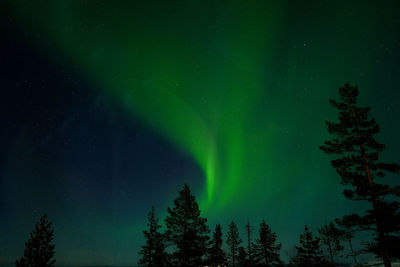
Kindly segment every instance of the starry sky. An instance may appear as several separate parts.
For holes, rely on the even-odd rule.
[[[226,231],[229,221],[235,220],[243,232],[247,219],[255,226],[264,218],[282,241],[282,258],[287,259],[306,223],[314,231],[326,221],[365,207],[344,199],[338,176],[329,164],[330,158],[317,149],[329,136],[323,121],[337,119],[336,111],[328,105],[328,99],[338,97],[338,88],[346,82],[359,85],[361,105],[372,107],[372,114],[381,126],[379,140],[389,146],[382,158],[398,162],[400,146],[398,118],[400,114],[400,22],[398,1],[232,1],[17,1],[3,1],[0,5],[0,126],[0,264],[14,261],[22,254],[24,243],[35,222],[45,211],[54,224],[57,262],[61,265],[132,265],[136,263],[147,213],[154,204],[161,219],[184,183],[190,185],[211,228],[220,222]],[[397,183],[399,176],[388,176],[387,183]]]

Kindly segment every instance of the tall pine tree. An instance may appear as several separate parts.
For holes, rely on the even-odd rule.
[[[296,265],[301,266],[308,266],[306,267],[315,266],[321,266],[325,265],[325,260],[322,255],[322,251],[320,247],[320,239],[317,237],[314,238],[312,232],[310,232],[307,226],[305,226],[304,233],[300,235],[300,246],[296,246],[297,254],[293,260]]]
[[[400,165],[395,163],[384,163],[379,160],[379,156],[385,149],[385,145],[379,143],[374,136],[379,133],[380,128],[375,119],[369,117],[370,107],[359,107],[356,102],[359,94],[358,87],[347,84],[339,89],[340,101],[330,100],[331,105],[339,110],[339,123],[326,121],[328,132],[336,136],[331,140],[319,148],[326,153],[339,156],[330,163],[336,169],[341,178],[341,184],[347,186],[343,193],[345,197],[351,200],[360,200],[369,202],[372,206],[363,214],[353,214],[343,217],[342,224],[348,227],[357,227],[362,229],[375,231],[376,235],[374,240],[367,249],[383,259],[386,267],[391,266],[391,257],[399,257],[400,245],[400,224],[399,203],[392,198],[395,196],[400,197],[400,186],[392,187],[386,184],[379,183],[377,180],[385,176],[387,172],[399,172]]]
[[[237,225],[232,221],[229,226],[229,229],[227,235],[227,242],[226,240],[229,250],[229,257],[231,266],[235,267],[237,262],[238,252],[239,254],[239,245],[240,245],[242,241],[239,236],[239,231]]]
[[[226,257],[225,253],[222,248],[223,242],[222,233],[222,229],[220,224],[217,224],[210,243],[208,262],[210,266],[225,266],[226,264]]]
[[[265,220],[262,220],[259,231],[259,236],[256,241],[254,248],[253,247],[255,257],[254,262],[258,264],[259,262],[263,266],[268,266],[271,264],[280,264],[282,263],[280,259],[279,252],[281,248],[281,244],[277,242],[277,236],[266,223]]]
[[[30,238],[25,244],[24,254],[21,259],[16,261],[16,267],[54,267],[56,260],[54,259],[55,251],[55,247],[53,243],[54,237],[54,231],[52,227],[52,223],[48,221],[46,214],[41,217],[39,222],[35,225],[34,229],[30,234]]]
[[[164,235],[159,232],[161,225],[159,224],[159,220],[156,215],[155,208],[154,205],[148,215],[148,230],[144,230],[143,232],[146,242],[146,244],[142,246],[142,248],[139,254],[142,258],[137,263],[141,266],[148,266],[150,267],[155,266],[159,266],[161,267],[166,265],[167,261],[167,255],[165,251],[165,244]]]
[[[191,192],[189,187],[186,183],[178,196],[174,201],[174,208],[168,208],[168,215],[165,220],[167,231],[167,235],[174,246],[175,250],[172,256],[174,266],[200,266],[203,264],[204,258],[207,252],[207,244],[209,239],[208,235],[209,229],[206,223],[206,219],[201,217],[199,206]]]
[[[252,229],[253,228],[250,224],[249,219],[246,225],[245,224],[246,229],[248,245],[247,246],[248,265],[249,266],[253,266],[253,252],[254,254],[253,248],[252,237],[251,239]]]

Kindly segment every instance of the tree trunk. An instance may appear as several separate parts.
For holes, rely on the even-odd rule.
[[[354,254],[352,255],[355,263],[355,264],[359,263],[357,261],[356,255],[357,257],[356,253],[353,248],[352,244],[351,239],[348,239],[349,244],[351,252]]]
[[[373,182],[371,173],[369,163],[366,156],[365,148],[363,143],[362,143],[358,146],[360,146],[360,152],[364,162],[365,171],[368,181],[371,192],[371,198],[372,202],[373,210],[375,214],[377,230],[378,232],[378,236],[382,236],[383,235],[381,227],[380,218],[377,217],[376,214],[378,208],[377,205],[377,200],[374,189],[374,184]],[[390,258],[386,249],[385,249],[382,256],[384,263],[385,267],[391,267],[391,262]],[[350,103],[350,106],[352,113],[353,118],[357,121],[357,116],[355,112],[354,108]],[[357,124],[358,134],[358,138],[361,139],[361,134]]]
[[[249,266],[252,266],[253,264],[252,260],[251,245],[251,227],[249,222],[248,220],[247,226],[246,224],[248,239],[248,254],[249,262]]]
[[[333,259],[333,255],[331,247],[331,245],[330,243],[328,247],[329,249],[330,258],[332,266],[334,265]]]

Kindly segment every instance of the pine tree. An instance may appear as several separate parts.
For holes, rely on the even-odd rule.
[[[260,263],[264,266],[268,266],[273,263],[280,264],[282,263],[280,259],[279,252],[281,248],[281,243],[277,244],[277,239],[276,235],[266,223],[265,220],[262,220],[259,231],[259,237],[256,241],[255,245],[253,249],[254,250],[255,260],[254,258],[255,263]]]
[[[237,259],[238,265],[240,267],[247,267],[249,266],[249,262],[247,253],[245,248],[241,246],[238,250],[238,255]]]
[[[159,220],[156,215],[155,209],[154,205],[151,210],[148,214],[148,230],[144,230],[143,232],[146,242],[142,247],[141,251],[138,254],[142,256],[138,263],[141,266],[165,266],[166,264],[167,256],[165,250],[165,246],[164,235],[161,233],[159,231],[162,226],[159,224]]]
[[[322,255],[322,251],[320,247],[320,239],[317,237],[314,238],[312,234],[309,230],[307,226],[305,226],[305,230],[303,234],[300,235],[300,246],[296,246],[297,254],[293,260],[296,265],[301,266],[321,266],[325,265],[325,261]]]
[[[357,107],[357,100],[359,93],[357,86],[346,85],[339,89],[340,101],[330,100],[331,105],[339,110],[339,123],[326,122],[329,133],[334,134],[334,138],[319,148],[328,154],[335,154],[339,157],[331,161],[332,166],[336,169],[341,178],[341,184],[351,188],[344,189],[343,195],[350,200],[361,200],[369,202],[372,208],[368,210],[363,214],[353,214],[342,217],[341,223],[347,227],[357,227],[361,230],[373,230],[377,234],[374,240],[367,249],[383,259],[386,267],[391,266],[391,257],[399,257],[400,245],[400,222],[399,203],[393,200],[393,196],[400,197],[400,186],[392,187],[386,184],[377,183],[377,179],[383,178],[387,172],[393,173],[400,171],[400,165],[395,163],[384,163],[379,161],[379,156],[385,149],[385,145],[376,141],[375,135],[379,133],[380,128],[375,119],[369,119],[370,107]],[[389,201],[390,194],[392,198]]]
[[[16,267],[54,267],[56,260],[54,259],[55,251],[55,247],[52,243],[54,239],[54,231],[52,228],[52,223],[47,220],[47,216],[46,214],[41,217],[39,222],[35,226],[34,230],[30,234],[30,238],[25,244],[24,254],[21,259],[16,261]]]
[[[321,239],[321,243],[326,246],[327,249],[329,254],[330,259],[332,266],[334,263],[334,259],[333,257],[339,254],[339,252],[343,250],[343,246],[341,244],[341,240],[342,240],[344,236],[344,232],[339,229],[332,222],[328,224],[324,224],[324,226],[318,230]]]
[[[251,240],[252,226],[251,226],[249,221],[248,221],[245,227],[246,227],[246,230],[248,242],[247,250],[248,262],[248,266],[253,266],[253,251],[252,246],[253,244]]]
[[[235,267],[237,262],[236,260],[238,256],[239,251],[238,250],[240,245],[242,241],[239,236],[239,231],[236,224],[232,221],[230,225],[229,226],[229,230],[227,234],[227,241],[226,241],[229,248],[229,254],[230,262],[231,266]]]
[[[215,230],[213,234],[213,237],[210,243],[209,254],[208,263],[209,261],[210,266],[224,266],[226,263],[226,257],[225,253],[222,248],[223,242],[222,235],[222,229],[220,224],[217,224]]]
[[[168,208],[168,215],[165,220],[167,231],[167,235],[174,246],[175,250],[172,256],[174,266],[200,266],[203,262],[203,258],[207,252],[207,248],[209,228],[206,224],[207,220],[201,217],[199,206],[191,192],[189,187],[186,183],[178,196],[174,201],[174,208]]]

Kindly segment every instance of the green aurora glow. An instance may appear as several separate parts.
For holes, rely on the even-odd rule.
[[[141,21],[139,27],[137,18],[144,8],[131,8],[132,13],[124,13],[104,5],[82,5],[77,3],[50,3],[46,10],[38,10],[38,5],[24,2],[23,10],[32,12],[39,28],[51,38],[52,44],[74,62],[82,66],[101,86],[119,99],[133,114],[149,124],[183,149],[190,153],[204,171],[206,179],[205,195],[202,202],[205,209],[210,203],[222,207],[232,200],[240,191],[244,193],[254,190],[260,168],[265,169],[265,162],[249,167],[254,158],[270,158],[270,136],[274,130],[274,121],[260,125],[255,109],[256,101],[263,97],[265,86],[263,70],[271,59],[270,52],[277,41],[268,37],[275,34],[278,8],[272,5],[254,5],[241,10],[241,6],[232,5],[227,9],[208,6],[216,11],[207,16],[190,19],[191,14],[184,9],[194,12],[204,12],[202,5],[182,6],[180,20],[157,17],[160,12],[150,10],[149,22]],[[192,27],[178,25],[189,19]],[[203,26],[209,20],[215,21],[213,25]],[[260,155],[253,155],[260,150],[265,151]],[[228,31],[217,31],[225,27]],[[161,9],[162,5],[153,8]],[[211,31],[212,26],[217,30]]]
[[[360,7],[358,1],[311,1],[307,5],[300,1],[207,1],[115,1],[105,4],[101,1],[38,1],[15,1],[10,11],[14,13],[22,30],[37,40],[36,46],[86,74],[95,85],[115,99],[137,119],[143,122],[193,158],[203,171],[205,180],[204,188],[194,190],[200,193],[201,207],[212,220],[230,220],[241,214],[262,214],[278,233],[285,232],[290,226],[290,218],[304,218],[295,230],[300,230],[314,213],[333,217],[358,205],[347,202],[342,198],[337,176],[329,165],[329,159],[317,149],[327,137],[324,120],[336,118],[335,111],[328,106],[328,99],[337,96],[337,88],[348,81],[359,85],[363,104],[380,106],[375,89],[384,80],[391,80],[388,89],[399,85],[393,65],[383,66],[383,62],[398,62],[380,48],[382,43],[392,52],[399,45],[392,42],[399,24],[390,20],[396,17],[396,1],[381,5],[368,0]],[[385,134],[396,120],[394,115],[383,120],[387,114],[374,110]],[[384,141],[392,149],[399,146],[394,130]],[[316,199],[324,199],[324,205],[316,205]],[[282,237],[293,241],[298,237]],[[312,204],[312,209],[300,210]]]
[[[238,1],[218,2],[182,2],[174,7],[174,12],[163,12],[169,4],[154,3],[143,5],[130,3],[123,11],[118,4],[67,2],[48,2],[45,6],[29,1],[15,1],[20,5],[16,9],[27,27],[35,34],[40,33],[55,53],[62,53],[64,58],[84,69],[102,88],[114,96],[136,116],[177,145],[192,155],[204,172],[206,180],[202,203],[204,210],[210,205],[219,209],[242,199],[237,195],[264,194],[273,199],[283,186],[290,186],[288,182],[301,167],[295,165],[282,174],[282,166],[276,167],[277,138],[293,131],[300,137],[304,114],[297,113],[296,109],[303,110],[311,102],[302,103],[298,100],[307,98],[307,90],[320,90],[323,95],[333,95],[339,84],[347,79],[359,76],[359,69],[341,71],[337,69],[342,60],[352,54],[356,56],[359,65],[370,65],[361,58],[363,40],[352,42],[352,49],[346,46],[345,39],[351,32],[337,37],[331,30],[329,36],[323,34],[310,40],[309,32],[290,33],[297,42],[297,47],[282,52],[286,45],[282,43],[288,23],[284,21],[283,10],[287,5],[264,1],[248,3]],[[375,16],[369,20],[369,38],[376,38],[380,29],[371,29],[379,17]],[[337,22],[324,21],[325,13],[315,18],[332,30]],[[271,80],[276,80],[277,70],[286,64],[284,72],[279,73],[282,84],[272,84]],[[325,11],[332,16],[341,11],[326,7]],[[349,18],[347,28],[356,27],[358,22]],[[312,135],[307,137],[308,146],[313,139],[321,140]],[[276,102],[277,98],[287,97],[286,103]],[[313,54],[309,54],[308,46],[313,46]],[[330,46],[330,52],[326,54],[326,46]],[[285,125],[284,120],[295,122]],[[312,159],[321,155],[308,155]],[[328,77],[331,73],[335,73],[334,78]],[[312,105],[327,105],[323,102]]]

